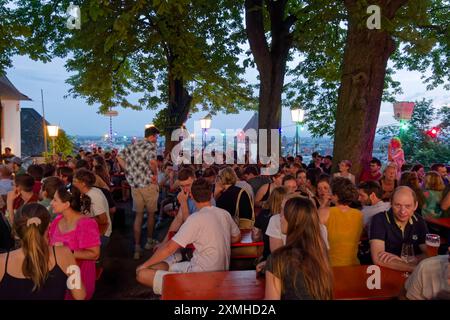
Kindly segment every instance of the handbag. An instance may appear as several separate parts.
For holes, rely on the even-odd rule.
[[[255,216],[253,203],[250,199],[251,208],[252,212],[252,219],[242,218],[240,218],[239,209],[239,205],[242,193],[247,191],[243,189],[241,189],[238,195],[238,197],[236,203],[235,214],[234,218],[236,222],[240,229],[252,229],[254,224],[255,218]]]
[[[262,253],[262,248],[255,245],[248,246],[239,246],[231,248],[231,258],[237,259],[240,258],[258,258]],[[250,200],[252,211],[252,219],[240,218],[239,211],[239,204],[242,193],[247,191],[241,189],[238,196],[236,204],[235,215],[234,220],[235,218],[236,223],[239,227],[239,229],[247,229],[251,230],[253,228],[255,219],[255,214],[253,204],[251,200]]]

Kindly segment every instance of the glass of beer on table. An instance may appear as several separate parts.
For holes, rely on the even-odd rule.
[[[438,251],[440,244],[440,236],[436,234],[426,234],[426,248],[428,257],[438,256]]]

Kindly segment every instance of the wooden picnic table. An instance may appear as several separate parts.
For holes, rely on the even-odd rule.
[[[333,267],[334,277],[334,293],[335,299],[350,299],[354,300],[383,299],[393,299],[397,297],[401,291],[406,280],[405,272],[398,271],[387,268],[379,267],[381,279],[380,284],[380,289],[369,289],[367,283],[373,284],[373,281],[367,281],[372,275],[374,271],[368,272],[368,265],[359,265],[355,266]]]
[[[256,277],[256,271],[252,270],[247,270],[243,271],[203,272],[197,273],[171,274],[164,276],[162,300],[260,300],[264,298],[265,282],[265,277]],[[334,267],[334,291],[335,299],[356,299],[360,300],[373,299],[393,299],[398,297],[406,279],[403,272],[396,271],[389,269],[380,267],[380,274],[381,278],[380,289],[369,289],[366,282],[372,273],[367,273],[368,265],[363,266]]]
[[[162,300],[262,300],[264,297],[265,284],[264,277],[256,278],[256,271],[252,270],[247,270],[243,271],[204,272],[197,273],[169,274],[164,276],[163,281]]]

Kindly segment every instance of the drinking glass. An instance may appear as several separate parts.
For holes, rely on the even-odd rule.
[[[438,251],[440,244],[440,236],[436,234],[426,234],[426,247],[427,255],[428,257],[432,257],[438,255]]]
[[[414,249],[413,244],[409,243],[403,243],[402,248],[401,255],[401,259],[406,263],[411,263],[415,261]]]

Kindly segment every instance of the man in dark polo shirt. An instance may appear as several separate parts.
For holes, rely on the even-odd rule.
[[[428,230],[425,222],[421,216],[414,214],[418,204],[416,196],[413,190],[405,186],[401,186],[396,189],[392,198],[390,210],[375,215],[372,219],[370,233],[370,246],[372,259],[375,264],[397,270],[404,271],[413,271],[418,262],[426,257],[426,249],[425,240]],[[401,259],[402,244],[413,244],[416,261],[412,263],[407,263]]]

